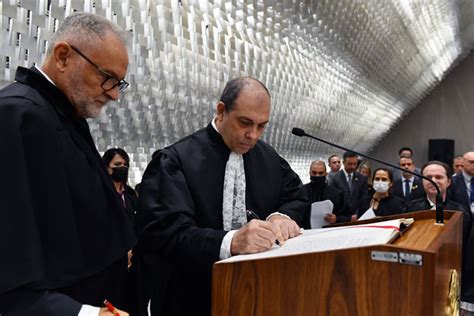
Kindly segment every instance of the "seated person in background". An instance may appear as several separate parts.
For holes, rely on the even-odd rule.
[[[373,178],[373,184],[375,192],[372,198],[370,205],[376,216],[385,216],[397,214],[401,213],[404,200],[396,196],[390,195],[390,189],[393,183],[393,175],[390,169],[384,168],[379,168],[374,171]]]
[[[332,214],[326,214],[325,220],[330,223],[349,221],[351,217],[351,215],[346,208],[343,193],[336,188],[328,184],[326,180],[327,172],[325,163],[322,161],[313,161],[310,167],[310,174],[311,182],[305,185],[304,188],[307,194],[310,203],[327,200],[330,200],[334,205]],[[310,218],[311,214],[311,205],[303,218],[303,228],[307,229],[311,228]]]
[[[368,189],[368,196],[371,198],[375,192],[375,191],[372,184],[371,172],[371,168],[369,162],[366,160],[362,160],[364,161],[361,161],[358,168],[357,169],[358,172],[367,177]]]
[[[463,232],[464,240],[466,241],[470,234],[471,228],[471,220],[472,216],[470,210],[468,211],[464,206],[453,201],[447,198],[447,190],[451,182],[451,176],[450,167],[445,163],[437,161],[429,161],[422,169],[422,175],[423,175],[433,180],[438,186],[441,192],[443,203],[443,209],[446,210],[463,211]],[[422,198],[408,202],[403,207],[403,213],[424,210],[436,210],[436,199],[437,191],[434,185],[425,179],[423,181],[424,190],[426,191],[426,196]]]
[[[425,191],[424,191],[422,182],[420,178],[412,174],[407,172],[402,172],[402,178],[394,181],[391,191],[392,195],[398,196],[406,201],[409,201],[421,198],[425,196]],[[399,166],[404,169],[414,172],[416,172],[416,168],[412,157],[407,155],[402,155],[399,160]]]
[[[216,115],[207,126],[159,152],[157,157],[152,160],[144,173],[139,201],[140,211],[137,219],[143,230],[140,241],[145,249],[155,254],[172,267],[172,271],[160,271],[160,282],[168,282],[159,287],[164,288],[160,315],[211,315],[211,281],[213,264],[217,261],[235,255],[260,252],[270,249],[278,239],[281,244],[289,238],[299,235],[301,221],[308,204],[300,179],[285,160],[270,146],[260,139],[270,118],[270,95],[263,83],[248,76],[228,81],[216,106]]]

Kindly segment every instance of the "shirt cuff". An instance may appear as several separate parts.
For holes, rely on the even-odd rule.
[[[231,230],[225,235],[222,241],[220,249],[220,253],[219,256],[220,260],[226,259],[232,256],[231,251],[231,244],[233,237],[237,230]]]
[[[273,213],[272,213],[268,216],[267,216],[265,220],[268,221],[271,217],[275,215],[279,215],[291,220],[291,218],[287,215],[279,212],[275,212]]]
[[[474,310],[474,305],[473,303],[461,301],[460,304],[460,308],[466,310],[470,312],[473,312]]]
[[[78,316],[98,316],[101,308],[88,305],[82,305],[82,307],[78,314]]]

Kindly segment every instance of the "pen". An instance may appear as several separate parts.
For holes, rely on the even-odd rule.
[[[116,309],[108,300],[104,300],[104,304],[111,313],[115,316],[120,316],[119,312]]]
[[[246,210],[246,212],[247,216],[251,219],[255,219],[260,220],[260,218],[256,213],[251,210]],[[276,239],[275,242],[276,245],[280,246],[280,242]]]

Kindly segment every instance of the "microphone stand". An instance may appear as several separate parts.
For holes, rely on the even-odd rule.
[[[338,145],[317,137],[308,134],[302,129],[294,127],[292,130],[292,134],[301,137],[305,136],[316,140],[334,147],[347,151],[352,152],[367,159],[378,162],[384,165],[386,165],[398,170],[412,174],[412,175],[420,177],[428,181],[433,184],[437,191],[436,200],[436,224],[444,225],[444,221],[442,201],[442,196],[439,188],[437,184],[431,179],[427,177],[417,173],[400,167],[392,164],[364,154],[358,152],[348,148]]]

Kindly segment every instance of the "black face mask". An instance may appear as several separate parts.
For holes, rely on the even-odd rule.
[[[113,169],[112,167],[112,172],[111,177],[115,182],[119,182],[126,183],[126,182],[128,178],[128,167],[114,167]]]
[[[311,183],[319,187],[324,185],[326,180],[326,177],[324,176],[311,176],[310,179],[311,179]]]

